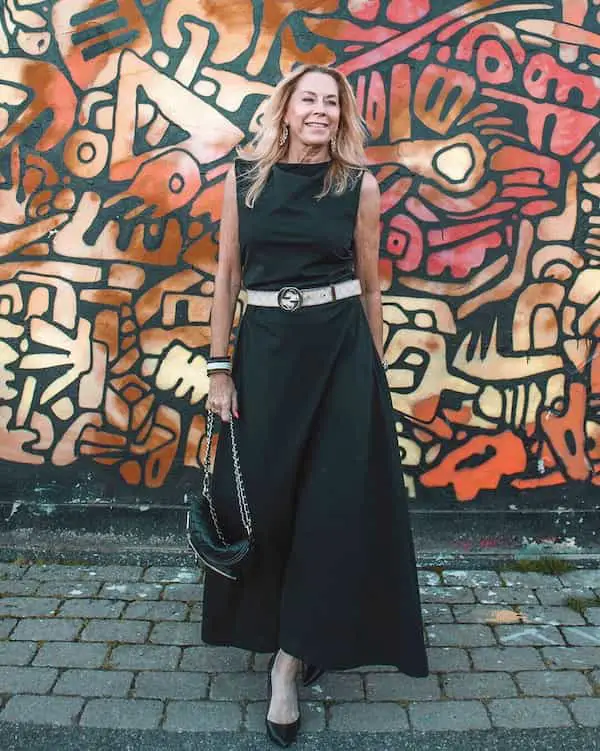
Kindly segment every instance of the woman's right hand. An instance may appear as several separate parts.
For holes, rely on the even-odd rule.
[[[215,373],[209,377],[209,390],[206,405],[207,410],[211,411],[218,415],[223,422],[229,422],[232,415],[237,419],[239,416],[237,393],[235,386],[231,377],[228,373]]]

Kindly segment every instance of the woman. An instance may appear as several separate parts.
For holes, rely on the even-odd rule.
[[[376,180],[364,167],[365,130],[348,80],[334,69],[304,65],[281,81],[267,104],[259,133],[226,178],[211,324],[210,387],[206,406],[226,421],[233,418],[256,539],[256,558],[250,573],[237,583],[206,570],[203,641],[273,654],[268,675],[269,703],[266,722],[269,737],[283,747],[295,739],[300,722],[295,677],[301,669],[306,686],[326,670],[340,670],[373,664],[393,665],[411,676],[428,675],[413,546],[399,460],[392,407],[384,371],[382,314],[378,268],[380,198]],[[221,441],[216,454],[213,487],[215,503],[232,538],[241,531],[233,481],[229,441]],[[248,296],[231,367],[226,357],[235,307],[242,280]]]

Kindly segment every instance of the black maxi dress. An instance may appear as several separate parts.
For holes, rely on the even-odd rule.
[[[233,362],[233,377],[238,391],[240,416],[236,423],[240,460],[256,535],[256,560],[242,582],[234,582],[206,569],[202,633],[204,643],[235,646],[257,652],[275,652],[279,647],[308,663],[339,670],[368,665],[391,665],[414,677],[428,674],[413,544],[390,395],[359,296],[291,312],[276,308],[247,306],[240,325]],[[353,240],[361,178],[344,194],[317,199],[328,164],[276,164],[252,211],[244,205],[247,163],[236,161],[240,246],[245,287],[275,291],[283,286],[316,287],[354,277]],[[241,533],[234,485],[229,442],[224,434],[217,447],[212,491],[226,534]]]

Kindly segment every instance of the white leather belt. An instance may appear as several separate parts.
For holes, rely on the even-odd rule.
[[[283,287],[277,291],[247,290],[247,304],[256,306],[273,307],[278,307],[286,311],[294,311],[302,307],[314,306],[327,303],[361,294],[361,285],[359,279],[353,279],[322,287],[302,289],[292,286]]]

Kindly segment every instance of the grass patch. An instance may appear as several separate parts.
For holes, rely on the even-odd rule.
[[[444,566],[440,565],[428,565],[430,566],[425,566],[421,567],[421,570],[434,572],[441,576],[445,569]]]
[[[13,564],[21,566],[28,565],[31,563],[31,560],[21,555],[18,555],[12,562]]]
[[[560,575],[576,569],[576,565],[565,559],[545,556],[547,557],[527,558],[519,559],[506,563],[502,568],[507,571],[530,572],[554,575]]]
[[[585,615],[585,611],[589,608],[600,607],[600,597],[596,596],[592,597],[578,597],[572,596],[566,599],[566,606],[573,610],[580,615]]]

